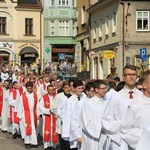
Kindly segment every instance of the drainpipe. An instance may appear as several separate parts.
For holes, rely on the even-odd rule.
[[[124,60],[125,50],[124,46],[125,46],[124,38],[124,34],[125,28],[124,30],[125,26],[125,21],[124,23],[125,19],[124,17],[125,13],[125,6],[124,2],[120,1],[120,3],[122,6],[122,60],[123,64],[122,64],[124,68]]]
[[[42,27],[43,23],[42,25],[43,21],[42,15],[43,13],[43,5],[40,13],[40,59],[41,69],[43,69],[43,65],[42,60],[43,62],[43,56],[42,58],[43,54],[42,51],[43,53],[43,44],[42,39],[43,41],[43,34],[42,29],[43,25]],[[44,6],[44,1],[43,4]]]

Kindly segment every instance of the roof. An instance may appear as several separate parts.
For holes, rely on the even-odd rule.
[[[37,3],[38,5],[37,0],[19,0],[18,3],[18,5],[23,4],[30,4],[33,5],[31,4],[37,5]]]
[[[40,0],[18,0],[18,3],[17,8],[21,8],[19,7],[24,8],[41,8],[42,10],[42,5]]]

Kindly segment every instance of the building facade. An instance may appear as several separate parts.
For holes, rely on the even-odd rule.
[[[76,0],[45,0],[41,0],[42,3],[44,8],[44,61],[47,62],[61,62],[65,60],[70,63],[74,63],[76,56],[75,58],[76,42],[76,27],[77,15],[76,4]]]
[[[90,41],[89,26],[90,21],[89,18],[89,14],[86,10],[88,9],[90,5],[90,1],[88,0],[84,0],[80,1],[77,1],[78,16],[77,29],[77,59],[78,57],[77,64],[77,71],[80,72],[85,71],[89,71],[90,60],[89,57],[89,39]]]
[[[140,55],[140,49],[146,48],[149,54],[150,43],[149,36],[150,35],[149,28],[150,27],[149,20],[150,19],[149,14],[150,10],[148,6],[149,6],[150,2],[146,1],[131,1],[123,0],[125,1],[111,0],[101,0],[90,6],[88,10],[87,10],[90,14],[91,20],[90,24],[91,28],[90,33],[91,38],[90,43],[91,46],[90,49],[95,52],[95,57],[96,58],[92,59],[91,66],[92,78],[106,78],[108,74],[110,74],[122,76],[122,68],[127,64],[132,64],[139,65],[139,69],[141,64]],[[146,63],[149,63],[149,59],[147,61]]]
[[[41,37],[42,33],[41,21],[42,21],[41,17],[42,7],[41,3],[39,0],[35,0],[29,1],[31,0],[1,0],[0,3],[0,64],[5,63],[24,65],[24,63],[28,63],[29,65],[35,62],[38,63],[42,58],[42,41]]]

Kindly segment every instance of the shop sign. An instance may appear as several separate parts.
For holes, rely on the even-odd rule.
[[[110,50],[106,50],[108,51],[104,51],[104,58],[109,59],[111,59],[115,57],[115,52]]]
[[[0,42],[0,48],[6,48],[10,50],[14,51],[14,42]]]
[[[74,53],[75,52],[75,48],[57,48],[53,47],[52,50],[53,53]]]
[[[24,57],[35,57],[35,54],[24,54]]]

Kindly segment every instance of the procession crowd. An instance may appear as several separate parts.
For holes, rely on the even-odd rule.
[[[136,65],[128,65],[123,68],[122,82],[117,78],[109,80],[102,80],[98,79],[94,80],[74,80],[66,81],[59,80],[57,74],[52,74],[48,71],[41,75],[37,75],[32,71],[26,75],[22,70],[18,69],[13,72],[10,79],[9,74],[6,70],[5,65],[2,69],[0,87],[0,128],[2,132],[11,133],[13,139],[21,137],[25,145],[26,149],[34,148],[38,147],[39,142],[38,135],[42,132],[41,141],[45,150],[53,150],[59,145],[60,150],[149,150],[150,144],[149,140],[150,134],[150,70],[145,71],[140,78],[138,78]]]

